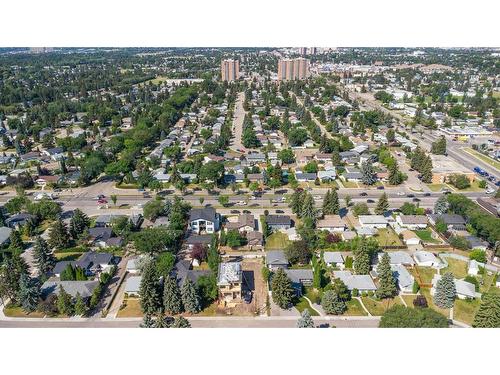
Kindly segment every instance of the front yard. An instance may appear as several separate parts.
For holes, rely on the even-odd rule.
[[[33,312],[28,314],[22,310],[22,308],[18,306],[16,306],[9,304],[4,308],[4,312],[5,316],[9,317],[20,318],[43,318],[44,314],[40,312],[36,311]]]
[[[403,305],[403,303],[399,297],[391,298],[393,299],[376,300],[371,297],[361,297],[363,304],[370,313],[374,316],[381,316],[386,310],[395,305]]]
[[[434,268],[430,267],[426,267],[414,266],[414,267],[409,269],[410,272],[415,278],[418,282],[419,278],[417,277],[417,273],[420,277],[420,279],[421,283],[426,284],[431,284],[432,280],[434,276],[437,272]]]
[[[474,317],[480,305],[480,299],[475,299],[470,301],[457,299],[455,302],[453,310],[453,315],[454,319],[467,324],[471,325],[474,319]]]
[[[367,316],[366,312],[361,305],[361,304],[358,300],[353,298],[349,301],[346,302],[347,307],[347,311],[342,315],[351,316]]]

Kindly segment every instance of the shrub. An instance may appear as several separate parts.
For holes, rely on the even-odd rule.
[[[351,256],[347,256],[345,259],[345,267],[349,269],[352,269],[353,265],[353,258]]]
[[[359,292],[358,289],[354,288],[351,292],[351,294],[353,297],[357,297],[359,296]]]
[[[418,292],[420,289],[420,287],[417,281],[414,281],[412,289],[412,291],[414,294],[418,293]]]
[[[409,308],[399,305],[395,305],[386,311],[382,316],[379,327],[386,328],[446,328],[449,326],[447,317],[429,308]]]
[[[469,257],[471,260],[475,260],[478,262],[482,263],[486,263],[487,259],[486,258],[486,253],[484,250],[478,249],[474,249],[469,253]]]
[[[425,297],[426,296],[420,295],[413,300],[413,303],[414,307],[422,308],[426,308],[428,307],[428,303]]]

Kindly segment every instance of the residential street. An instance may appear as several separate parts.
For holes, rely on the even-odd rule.
[[[236,151],[240,152],[240,149],[247,153],[248,149],[243,146],[242,141],[243,125],[245,114],[246,113],[243,108],[243,104],[245,95],[242,91],[238,95],[235,105],[234,115],[233,120],[233,136],[232,140],[233,142],[230,148]]]

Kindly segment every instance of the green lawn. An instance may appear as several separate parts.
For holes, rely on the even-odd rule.
[[[377,316],[381,316],[386,310],[395,305],[403,305],[402,301],[398,297],[391,299],[386,299],[378,301],[370,297],[361,297],[363,303],[366,308],[372,315]]]
[[[430,229],[427,229],[423,230],[416,230],[415,233],[424,243],[439,243],[439,240],[436,239],[432,237],[432,232]]]
[[[454,319],[467,324],[470,325],[472,324],[476,312],[480,305],[480,299],[475,299],[471,301],[457,299],[454,304],[453,313]]]
[[[467,275],[467,263],[463,261],[447,257],[446,260],[448,263],[448,267],[444,268],[441,270],[441,274],[443,275],[448,272],[451,272],[455,277],[456,278],[461,279],[466,277]]]
[[[119,318],[132,317],[141,317],[143,316],[140,304],[140,299],[138,298],[125,298],[117,314],[118,319]]]
[[[448,185],[444,184],[427,184],[428,188],[432,191],[434,192],[438,192],[444,189],[448,188]]]
[[[346,188],[359,188],[359,186],[357,182],[350,181],[346,181],[342,180],[342,185]]]
[[[28,314],[29,313],[24,312],[21,307],[8,304],[4,309],[4,314],[8,317],[30,318],[43,318],[44,314],[40,312],[36,311]]]
[[[57,260],[60,261],[70,261],[77,260],[82,254],[82,252],[64,252],[62,253],[56,253],[54,254]]]
[[[430,267],[424,267],[416,266],[412,269],[409,269],[410,273],[414,276],[417,281],[418,279],[416,275],[417,275],[417,271],[420,276],[421,282],[425,284],[429,284],[431,283],[435,273],[437,272],[434,268]]]
[[[376,237],[375,237],[380,245],[383,246],[402,246],[403,244],[402,242],[396,233],[390,228],[387,228],[383,229],[378,229],[378,233]]]
[[[288,236],[283,233],[279,232],[275,232],[268,237],[266,238],[265,245],[265,249],[268,250],[281,250],[285,248],[289,243],[290,242],[288,238]]]
[[[356,299],[352,299],[346,303],[348,310],[342,315],[353,316],[367,316],[367,315],[366,311],[362,308],[361,303]]]
[[[407,307],[414,308],[413,301],[416,297],[416,295],[401,295],[400,297],[404,300],[407,305]]]
[[[471,148],[464,148],[464,151],[483,161],[484,162],[497,169],[500,169],[500,162],[497,161]]]
[[[311,308],[309,303],[304,297],[300,297],[297,303],[295,306],[299,312],[301,312],[307,309],[309,312],[311,316],[317,316],[319,315],[315,310]]]
[[[465,189],[459,189],[455,188],[456,191],[461,192],[481,192],[485,190],[484,188],[480,188],[479,185],[479,181],[481,180],[476,180],[471,183],[471,186]]]
[[[420,293],[425,296],[429,307],[447,317],[449,317],[450,309],[443,309],[436,306],[433,302],[433,298],[430,294],[430,289],[428,288],[420,288]]]

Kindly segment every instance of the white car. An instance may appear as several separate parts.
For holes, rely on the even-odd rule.
[[[491,194],[495,192],[496,191],[492,188],[490,187],[486,189],[485,193],[487,194]]]
[[[238,201],[236,204],[236,205],[241,206],[245,206],[246,204],[246,202],[242,201]]]
[[[52,199],[52,194],[48,193],[38,193],[34,196],[34,200],[37,201],[41,200],[45,198]]]
[[[404,196],[407,194],[404,192],[400,191],[396,194],[399,196]]]

